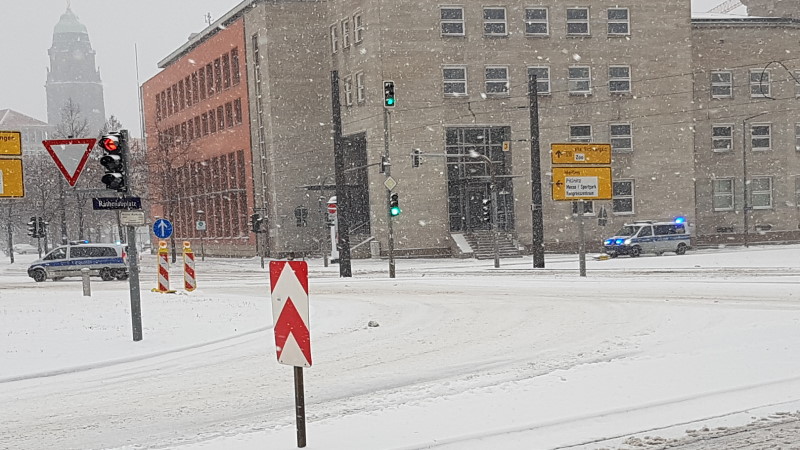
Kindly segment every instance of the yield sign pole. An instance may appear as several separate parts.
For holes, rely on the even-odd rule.
[[[42,141],[46,149],[53,159],[58,168],[64,176],[69,184],[74,187],[87,161],[92,148],[94,147],[96,140],[89,138],[82,138],[78,139],[46,140]]]
[[[297,445],[300,449],[306,446],[305,406],[304,402],[303,367],[310,367],[312,363],[310,345],[308,278],[308,264],[304,261],[270,261],[270,281],[276,354],[279,363],[294,366],[294,375],[297,430]]]

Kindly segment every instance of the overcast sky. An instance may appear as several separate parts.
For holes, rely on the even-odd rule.
[[[158,72],[157,63],[187,40],[190,33],[199,31],[206,27],[205,14],[210,13],[214,21],[242,1],[235,0],[71,0],[71,8],[88,30],[104,86],[106,115],[114,114],[135,137],[140,133],[137,93],[136,56],[135,47],[138,48],[139,82],[143,82]],[[53,29],[66,8],[66,0],[2,0],[2,13],[0,17],[0,39],[3,62],[0,71],[0,109],[9,108],[41,120],[46,120],[46,100],[44,87],[49,59],[47,52],[51,45]],[[722,2],[722,0],[692,0],[694,11],[705,11]]]

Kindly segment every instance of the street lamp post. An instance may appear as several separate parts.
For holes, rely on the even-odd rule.
[[[497,203],[496,174],[496,169],[493,161],[485,155],[481,154],[474,150],[471,150],[468,155],[473,158],[480,158],[488,165],[490,177],[491,212],[492,216],[492,222],[491,226],[493,243],[494,263],[495,268],[500,268],[499,257],[498,230]]]
[[[204,235],[208,225],[204,223],[204,225],[200,230],[200,243],[201,257],[201,261],[205,261],[204,242]],[[203,221],[204,214],[204,210],[198,210],[197,213],[199,221]],[[200,227],[195,227],[198,228]]]
[[[743,223],[744,227],[743,242],[746,249],[749,245],[749,214],[748,187],[747,154],[747,134],[746,125],[748,120],[767,114],[769,111],[762,111],[762,112],[746,118],[742,122],[742,128],[743,142],[742,147],[743,157],[742,161],[743,181]]]

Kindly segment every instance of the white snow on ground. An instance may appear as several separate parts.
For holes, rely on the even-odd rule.
[[[397,278],[389,280],[387,260],[353,260],[353,278],[338,278],[338,266],[323,267],[322,260],[309,260],[313,367],[304,370],[308,449],[494,449],[614,448],[633,442],[631,436],[682,437],[687,429],[741,426],[759,418],[800,409],[800,246],[778,246],[693,251],[688,254],[587,261],[588,277],[579,277],[576,255],[547,255],[547,269],[531,269],[531,258],[502,260],[500,270],[490,261],[443,259],[397,260]],[[0,263],[0,449],[81,448],[296,449],[292,367],[277,364],[272,337],[268,276],[257,260],[208,259],[197,263],[199,289],[193,293],[159,294],[148,291],[155,285],[155,262],[150,255],[143,260],[142,291],[144,341],[132,342],[128,283],[92,281],[92,297],[83,297],[79,278],[35,283],[24,274],[32,255],[18,255],[16,264]],[[180,269],[172,269],[173,287],[179,286]]]

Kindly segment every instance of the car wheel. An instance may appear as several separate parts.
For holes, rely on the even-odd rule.
[[[610,254],[608,255],[612,258],[617,258],[619,254],[617,252],[608,253]]]
[[[110,269],[105,268],[100,270],[100,276],[103,281],[110,281],[114,279],[114,275]]]
[[[42,282],[46,281],[47,277],[45,271],[42,269],[36,269],[31,273],[31,277],[37,282]]]
[[[637,246],[633,246],[635,247],[632,247],[629,253],[631,257],[639,257],[641,254],[641,248]]]
[[[679,244],[679,245],[676,250],[676,254],[679,255],[683,255],[686,253],[687,247],[685,244]]]

